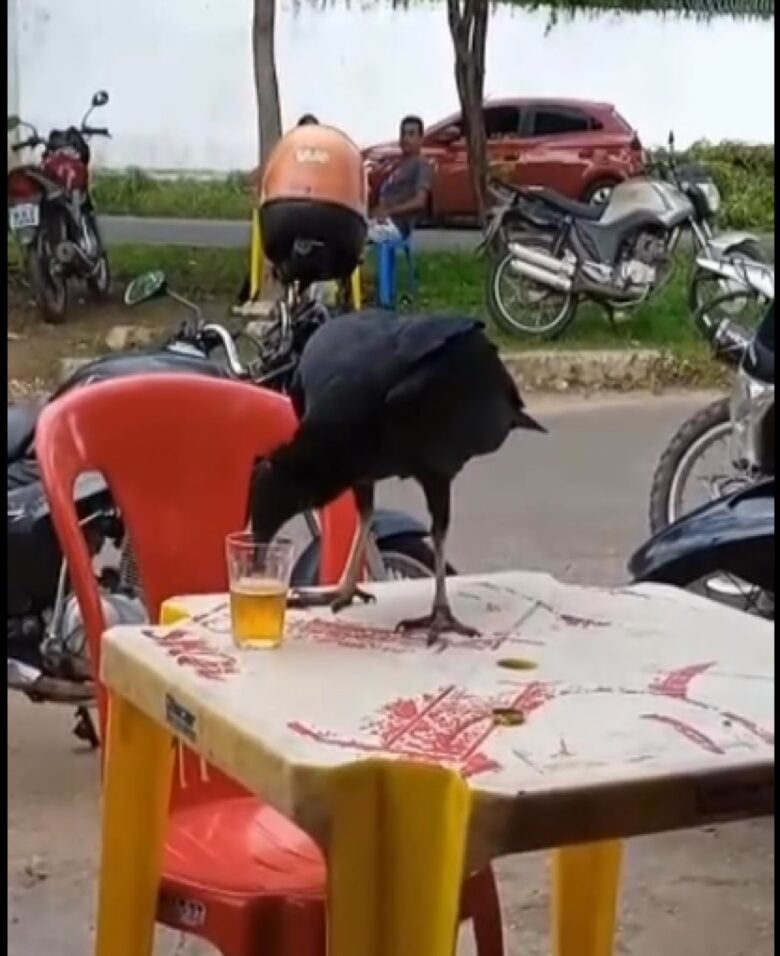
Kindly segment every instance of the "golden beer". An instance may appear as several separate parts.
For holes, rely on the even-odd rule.
[[[287,585],[277,580],[258,578],[245,578],[230,584],[230,598],[232,629],[235,642],[239,647],[264,648],[276,647],[282,642],[287,598]]]
[[[293,555],[292,543],[286,540],[263,544],[254,542],[250,533],[242,532],[228,536],[226,544],[233,639],[238,647],[267,649],[278,647],[283,640],[285,615]]]

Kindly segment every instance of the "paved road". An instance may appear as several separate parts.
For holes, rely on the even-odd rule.
[[[247,222],[189,219],[166,219],[106,216],[100,218],[100,225],[106,244],[113,245],[129,243],[160,245],[181,245],[198,247],[245,248],[249,241],[249,228]],[[453,229],[449,230],[421,230],[415,239],[418,248],[422,250],[474,250],[481,234],[476,230]]]
[[[105,216],[99,219],[105,242],[110,245],[129,244],[174,245],[225,248],[245,248],[249,241],[249,228],[247,223],[226,220],[176,219]],[[474,251],[482,233],[475,229],[422,229],[415,234],[415,247],[422,251]],[[774,236],[762,236],[762,242],[771,258],[774,258]]]
[[[495,457],[472,464],[456,483],[451,558],[461,570],[497,569],[509,566],[545,569],[571,581],[616,582],[624,579],[625,558],[645,535],[649,476],[670,434],[693,411],[708,402],[710,395],[663,397],[531,399],[531,410],[550,428],[549,436],[517,435]],[[76,751],[67,710],[35,706],[14,697],[9,703],[9,897],[9,952],[16,956],[86,956],[91,922],[97,830],[97,762],[94,755]],[[626,956],[769,956],[773,951],[774,913],[773,821],[760,821],[630,842],[621,913],[619,951]],[[544,859],[536,855],[503,860],[498,866],[509,939],[508,956],[547,956],[547,893]],[[422,511],[420,496],[414,488],[390,484],[381,496],[383,502]],[[157,956],[206,954],[200,944],[176,950],[176,939],[162,937]],[[474,956],[468,940],[458,952],[463,956]]]

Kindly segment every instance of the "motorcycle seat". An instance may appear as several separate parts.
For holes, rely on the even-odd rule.
[[[580,202],[569,199],[550,189],[543,188],[534,191],[533,195],[546,205],[558,211],[570,215],[575,218],[596,222],[601,218],[605,207],[601,205]]]
[[[7,463],[9,464],[21,459],[30,446],[34,436],[37,422],[41,411],[40,406],[31,404],[23,405],[9,405],[7,416]]]

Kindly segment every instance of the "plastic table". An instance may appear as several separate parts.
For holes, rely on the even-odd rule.
[[[226,595],[176,598],[166,605],[162,627],[118,627],[105,634],[101,673],[112,697],[106,763],[97,956],[146,956],[150,953],[173,754],[172,738],[177,738],[301,825],[322,844],[328,859],[330,956],[452,956],[462,869],[509,853],[554,848],[553,949],[558,956],[605,956],[613,950],[622,838],[774,813],[774,636],[772,624],[668,587],[644,586],[605,589],[565,585],[544,574],[512,572],[449,579],[455,613],[482,630],[478,638],[453,637],[430,649],[422,636],[395,633],[395,622],[427,611],[431,598],[430,580],[371,585],[379,600],[333,615],[328,609],[289,613],[284,647],[273,651],[239,651],[232,645]]]

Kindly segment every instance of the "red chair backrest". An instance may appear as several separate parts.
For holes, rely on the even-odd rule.
[[[297,424],[290,402],[281,395],[247,384],[183,374],[160,374],[101,383],[72,391],[45,408],[37,426],[35,448],[58,539],[68,565],[71,583],[84,617],[96,681],[99,673],[101,637],[106,627],[90,557],[73,503],[76,478],[88,470],[102,473],[121,514],[134,551],[150,618],[157,621],[162,602],[177,594],[215,593],[226,590],[225,536],[246,526],[250,478],[256,459],[268,455],[293,436]],[[320,583],[334,583],[341,576],[358,523],[351,494],[322,510]],[[105,731],[105,702],[102,687],[99,692],[101,730]]]

